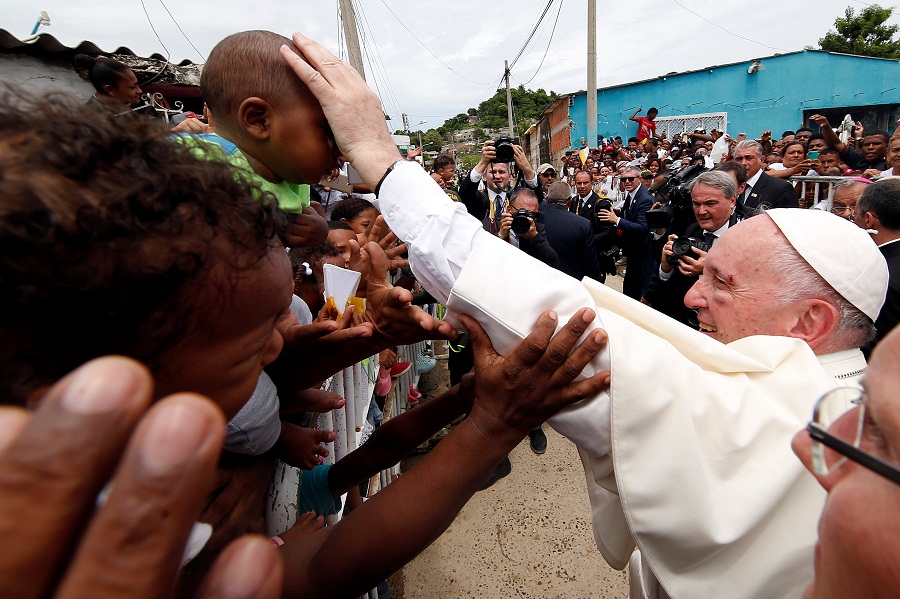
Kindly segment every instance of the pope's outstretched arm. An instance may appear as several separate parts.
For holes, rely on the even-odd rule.
[[[371,189],[377,190],[379,210],[392,231],[409,245],[410,265],[418,280],[433,296],[450,308],[451,316],[465,313],[478,316],[500,354],[506,354],[526,336],[541,313],[552,308],[564,321],[583,307],[595,308],[595,302],[582,284],[484,232],[479,221],[470,216],[463,205],[451,201],[419,164],[403,160],[384,123],[380,101],[355,70],[314,41],[296,33],[292,39],[303,58],[286,47],[281,50],[286,61],[317,98],[330,125],[339,148]],[[607,455],[609,448],[609,396],[605,393],[556,416],[550,423],[593,456]],[[609,355],[606,349],[583,372],[584,379],[609,368]],[[476,300],[472,288],[487,292]],[[599,319],[589,329],[600,328]],[[467,285],[456,284],[462,276]]]

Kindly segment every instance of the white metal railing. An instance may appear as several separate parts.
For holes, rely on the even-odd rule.
[[[835,183],[846,179],[845,177],[833,176],[792,176],[786,180],[792,183],[800,185],[800,199],[809,198],[808,192],[812,191],[813,203],[806,207],[812,207],[822,203],[825,203],[819,207],[826,210],[831,210]]]

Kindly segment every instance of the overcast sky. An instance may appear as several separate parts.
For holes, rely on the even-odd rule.
[[[428,129],[492,96],[501,78],[504,60],[513,61],[545,7],[548,0],[439,1],[357,0],[357,20],[361,23],[368,83],[380,94],[393,129],[402,128],[400,113],[408,113],[411,129]],[[867,4],[856,0],[796,0],[737,3],[726,0],[598,0],[598,83],[601,87],[720,64],[736,62],[814,46],[849,4],[859,13]],[[124,45],[143,57],[157,52],[177,63],[184,59],[202,63],[215,43],[230,33],[248,29],[266,29],[287,35],[300,30],[342,56],[336,0],[189,0],[0,0],[0,27],[21,38],[29,34],[41,10],[47,10],[53,24],[40,30],[71,46],[88,39],[109,52]],[[586,89],[587,0],[555,0],[534,37],[512,70],[512,85],[565,93]],[[890,23],[900,23],[900,14],[895,14]]]

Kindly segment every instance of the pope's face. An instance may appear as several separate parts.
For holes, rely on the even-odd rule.
[[[786,244],[772,219],[761,216],[749,219],[729,228],[713,246],[705,259],[703,274],[685,296],[685,305],[698,311],[701,332],[726,344],[751,335],[790,336],[797,319],[797,312],[803,308],[798,304],[775,300],[785,286],[784,276],[772,272],[770,264],[774,252]]]
[[[814,475],[828,494],[818,527],[819,540],[815,552],[815,577],[806,590],[803,599],[831,599],[851,597],[882,598],[897,597],[900,584],[900,486],[854,462],[848,460],[825,476]],[[872,357],[865,376],[867,414],[859,449],[895,466],[900,466],[900,396],[896,393],[900,385],[900,331],[896,331],[879,344]],[[793,444],[794,451],[811,472],[810,439],[805,430],[795,436]],[[856,408],[832,424],[831,430],[837,432],[838,427],[855,427],[858,415]]]

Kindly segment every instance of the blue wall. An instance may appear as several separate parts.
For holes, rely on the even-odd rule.
[[[746,132],[751,139],[770,128],[777,139],[781,131],[800,127],[804,110],[900,103],[900,62],[815,51],[805,51],[760,59],[763,69],[753,75],[747,72],[753,61],[675,75],[661,76],[653,80],[598,90],[598,135],[621,135],[624,139],[637,134],[637,124],[627,119],[638,107],[643,106],[644,112],[652,106],[660,107],[660,117],[702,113],[727,112],[727,132],[734,137],[739,132]],[[571,136],[574,145],[586,134],[586,93],[574,94],[574,105],[568,110],[574,123]]]

